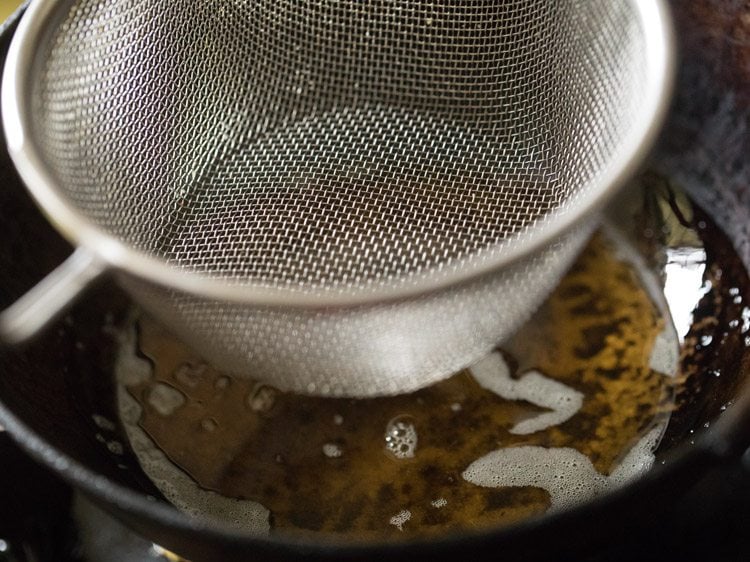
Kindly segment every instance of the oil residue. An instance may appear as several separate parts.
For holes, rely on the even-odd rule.
[[[127,374],[134,350],[123,353],[120,395],[130,409],[123,420],[132,441],[138,435],[141,445],[133,448],[148,475],[156,460],[174,463],[208,494],[258,507],[249,511],[256,517],[267,512],[269,524],[252,527],[273,532],[303,532],[362,538],[415,535],[502,525],[573,504],[604,492],[649,468],[672,402],[671,382],[679,346],[664,308],[656,305],[639,272],[622,256],[611,239],[596,235],[554,293],[514,339],[473,367],[435,385],[408,395],[357,400],[298,396],[215,371],[148,316],[138,318],[138,351],[151,362],[151,375],[134,377]],[[150,443],[162,456],[142,444]]]

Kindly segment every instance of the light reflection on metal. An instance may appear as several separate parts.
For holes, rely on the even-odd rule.
[[[156,557],[162,558],[174,562],[190,562],[185,559],[170,551],[154,543],[153,543],[151,548],[152,554]]]
[[[682,344],[690,328],[693,318],[693,312],[700,300],[711,288],[710,282],[704,282],[704,276],[706,265],[706,253],[704,249],[691,247],[667,248],[667,262],[664,269],[665,277],[664,291],[678,336]]]

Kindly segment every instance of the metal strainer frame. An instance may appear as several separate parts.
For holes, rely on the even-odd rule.
[[[32,135],[31,81],[41,64],[36,45],[47,40],[71,1],[38,0],[30,5],[11,46],[3,78],[2,109],[10,154],[24,182],[47,218],[78,248],[70,259],[0,317],[3,336],[7,341],[21,341],[35,334],[91,282],[106,272],[112,272],[137,300],[153,311],[154,303],[171,298],[182,312],[187,301],[195,308],[214,307],[225,324],[246,312],[256,322],[260,313],[289,327],[320,318],[347,318],[335,330],[349,330],[363,311],[380,318],[369,329],[396,313],[413,318],[403,324],[414,328],[414,318],[424,322],[436,315],[415,313],[413,306],[438,310],[444,315],[451,306],[463,308],[468,299],[485,299],[488,292],[507,291],[507,280],[500,282],[498,277],[556,248],[562,259],[552,269],[559,277],[593,227],[597,211],[636,170],[656,136],[668,103],[673,71],[673,47],[668,12],[663,0],[629,0],[640,16],[648,62],[645,99],[636,120],[610,165],[586,189],[571,211],[538,224],[533,234],[507,249],[476,260],[461,260],[441,275],[420,277],[403,284],[368,287],[366,291],[307,293],[258,285],[248,291],[247,287],[190,271],[180,270],[123,242],[80,213],[62,196],[54,174]],[[431,372],[405,384],[390,381],[360,393],[362,381],[353,386],[321,383],[321,379],[313,377],[314,383],[283,381],[280,386],[313,393],[354,394],[380,394],[408,390],[432,382],[467,364],[493,345],[485,332],[482,343],[442,369],[430,368]],[[179,333],[186,322],[183,314],[159,314]],[[379,353],[370,352],[345,358],[336,365],[376,359]],[[396,377],[413,378],[408,372],[418,361],[413,357]],[[523,319],[523,315],[492,336],[502,337]],[[434,349],[445,345],[451,335],[434,337]],[[534,296],[537,301],[555,284],[553,279]],[[239,370],[236,359],[223,366],[234,371]],[[315,366],[323,378],[330,364]],[[295,366],[293,361],[283,367],[287,371]],[[364,379],[382,375],[368,372]],[[247,325],[247,317],[237,322]]]

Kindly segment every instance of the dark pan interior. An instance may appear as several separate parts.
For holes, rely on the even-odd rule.
[[[29,444],[28,435],[42,436],[49,449],[32,442],[35,454],[49,465],[59,469],[70,468],[67,458],[75,465],[67,477],[84,480],[94,473],[104,478],[98,482],[115,483],[133,492],[135,504],[143,504],[144,495],[162,497],[141,470],[132,453],[115,457],[95,435],[104,431],[94,423],[94,413],[116,420],[112,374],[115,343],[110,326],[122,322],[130,306],[128,299],[111,281],[105,280],[41,337],[22,348],[1,348],[0,353],[0,408],[6,412],[3,417],[14,436]],[[750,295],[746,272],[734,255],[729,240],[707,240],[710,260],[722,265],[722,280],[715,279],[712,291],[705,297],[696,313],[696,327],[688,340],[689,348],[684,365],[697,373],[682,386],[678,397],[679,407],[673,416],[659,453],[660,458],[671,459],[670,452],[684,453],[698,436],[722,414],[722,406],[737,399],[749,369],[750,357],[743,339],[739,334],[724,335],[723,326],[739,312],[729,304],[734,294],[730,289],[739,288],[745,302]],[[0,306],[7,306],[68,256],[72,249],[49,225],[25,192],[9,160],[3,142],[0,146],[0,283]],[[161,537],[171,522],[162,520],[159,528],[161,512],[153,514],[153,522],[142,521],[141,530],[155,524],[154,535]],[[112,496],[105,485],[98,499],[106,506]],[[0,42],[0,54],[4,56],[10,34],[6,32]],[[123,431],[117,430],[107,437],[126,443]],[[695,345],[709,334],[713,343],[707,346]],[[128,512],[129,506],[107,506],[111,510]],[[302,547],[294,547],[292,552],[311,554]],[[709,374],[714,371],[722,372],[721,378]],[[140,515],[128,520],[133,525]],[[203,551],[197,546],[198,559]]]
[[[160,494],[141,470],[135,457],[127,448],[125,455],[113,455],[104,442],[114,439],[127,444],[123,429],[108,431],[98,427],[92,416],[98,415],[117,420],[112,373],[117,341],[111,328],[123,322],[131,305],[126,296],[110,281],[106,280],[86,295],[84,299],[37,340],[21,348],[3,348],[0,354],[0,398],[5,408],[32,432],[42,437],[52,448],[40,452],[53,467],[65,456],[91,472],[131,490],[142,500],[144,495],[161,498]],[[717,250],[709,254],[709,260],[722,264],[722,280],[714,279],[714,287],[703,300],[696,314],[696,323],[689,337],[683,368],[696,371],[679,390],[677,407],[658,455],[663,458],[693,439],[722,412],[722,406],[735,400],[745,378],[750,357],[740,334],[723,336],[722,329],[730,319],[738,317],[737,305],[730,305],[735,288],[739,287],[743,295],[750,295],[747,278],[726,240],[711,240],[706,243]],[[0,236],[5,242],[0,257],[0,301],[4,307],[65,258],[72,250],[50,227],[31,202],[12,171],[3,151],[0,156]],[[705,347],[696,344],[710,335],[713,345]],[[714,371],[722,372],[721,378],[710,375]],[[104,433],[105,440],[96,438]]]

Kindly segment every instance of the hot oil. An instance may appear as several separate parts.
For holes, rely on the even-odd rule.
[[[604,492],[648,468],[672,404],[671,377],[675,372],[679,345],[664,307],[658,305],[638,269],[624,257],[615,239],[597,234],[551,297],[511,341],[472,368],[431,387],[405,396],[356,400],[297,396],[216,371],[147,316],[138,318],[138,351],[149,360],[148,373],[131,377],[134,350],[124,352],[119,376],[121,404],[130,404],[122,417],[146,474],[153,474],[157,464],[174,463],[202,489],[206,502],[192,507],[171,480],[153,478],[168,499],[176,498],[179,507],[261,532],[301,532],[361,538],[400,536],[503,525],[574,504]],[[234,498],[248,510],[209,507],[216,498]],[[239,513],[251,512],[247,522]]]

